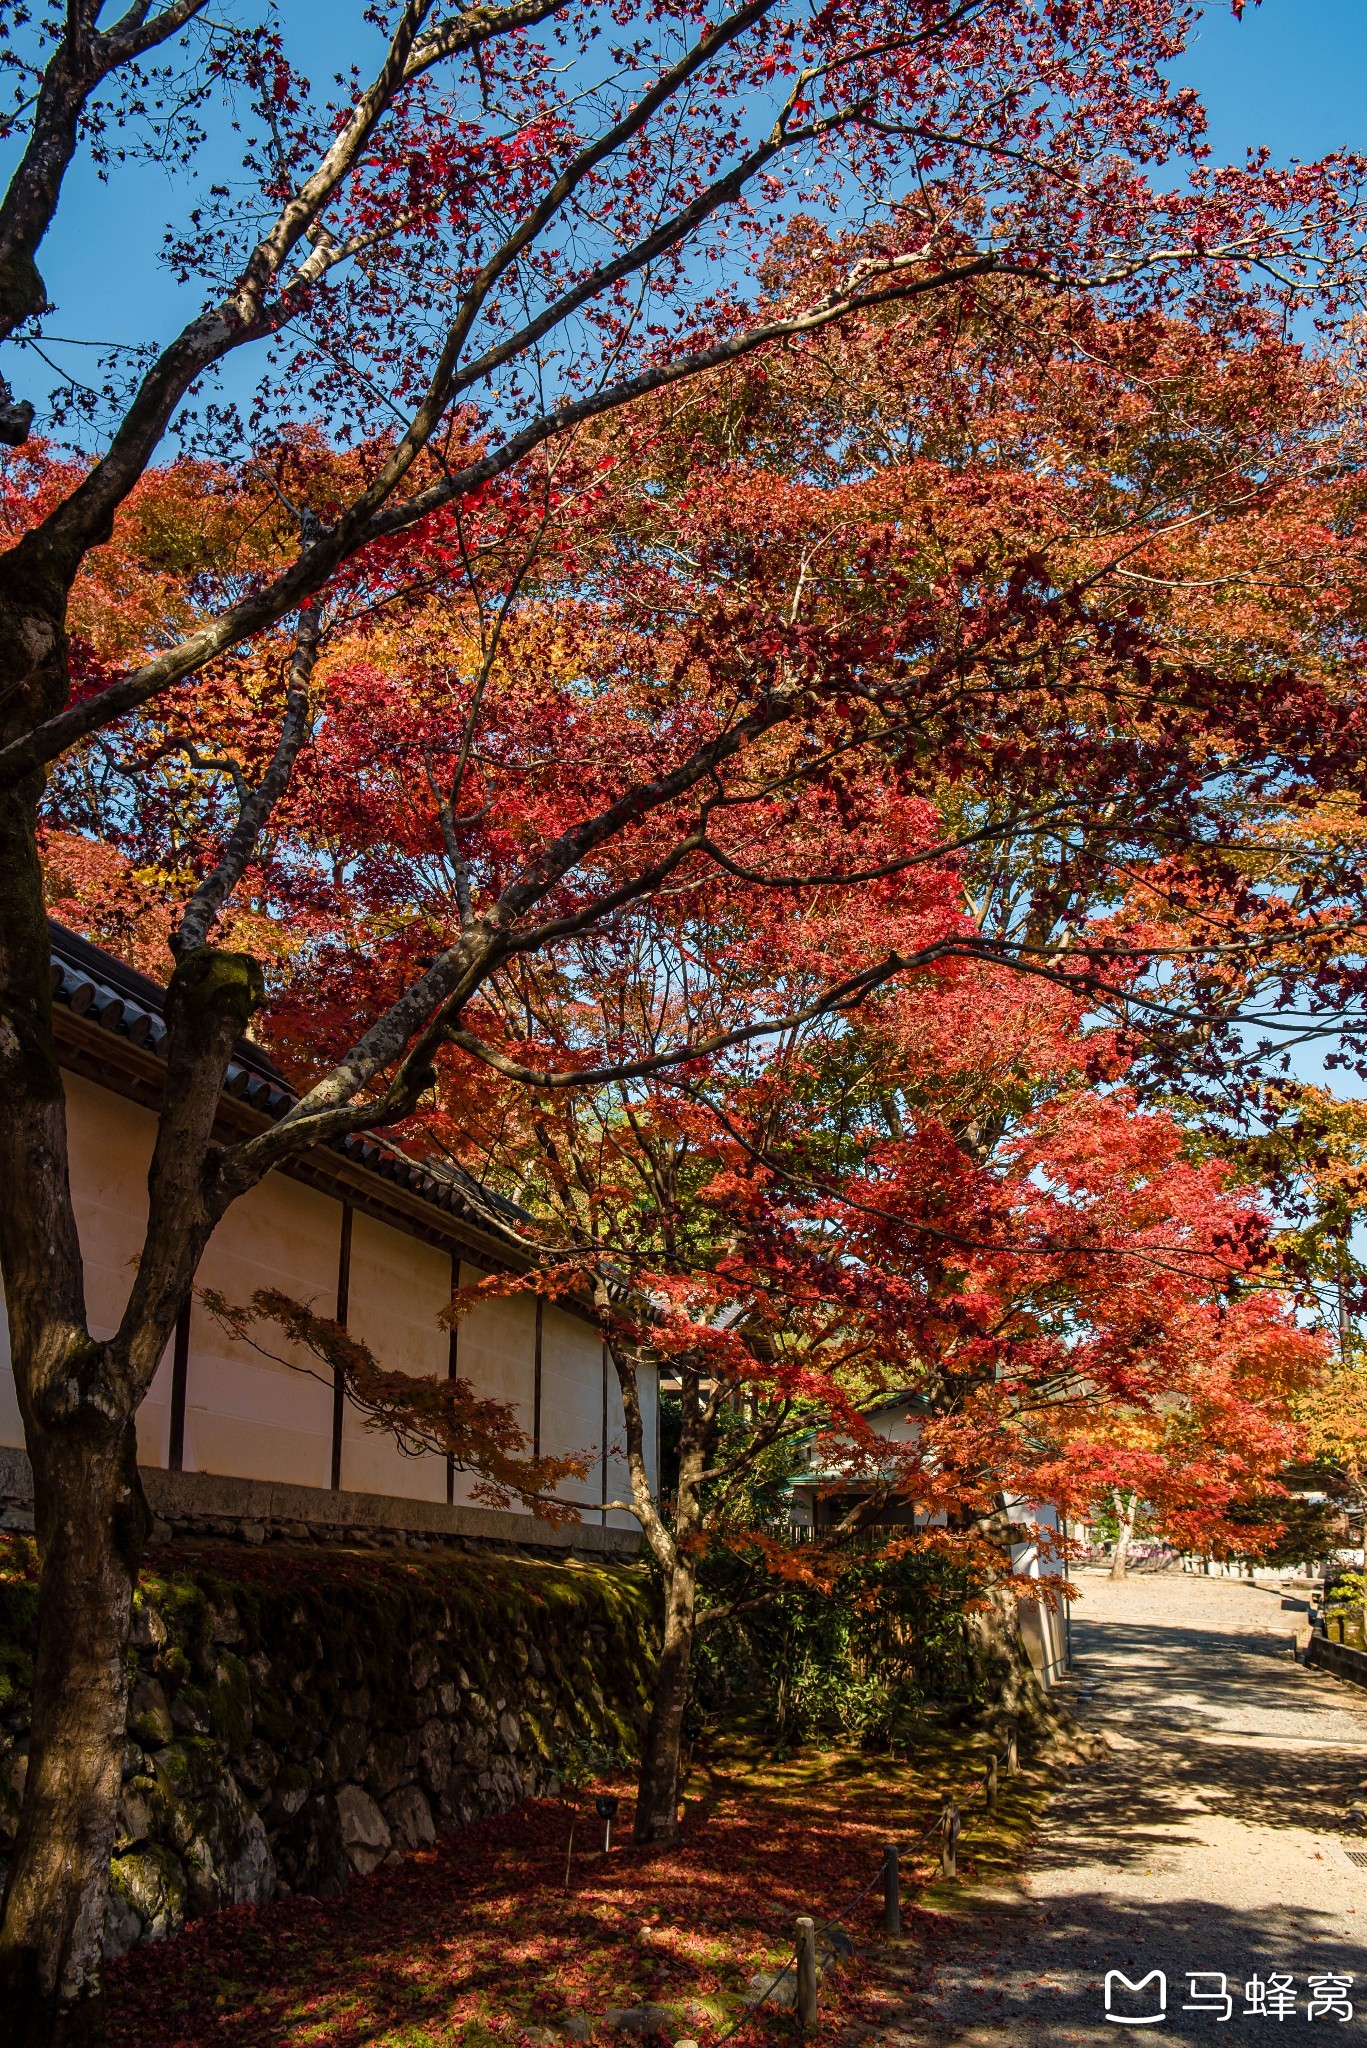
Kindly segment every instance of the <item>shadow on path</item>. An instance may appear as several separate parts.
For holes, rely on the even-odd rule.
[[[908,1973],[909,2010],[887,2035],[907,2044],[1018,2044],[1023,2048],[1054,2041],[1094,2044],[1128,2038],[1162,2043],[1263,2042],[1301,2038],[1307,2027],[1313,1980],[1350,1975],[1349,2001],[1356,2009],[1347,2034],[1367,2026],[1358,1990],[1367,1985],[1367,1939],[1335,1939],[1316,1913],[1293,1905],[1242,1912],[1190,1896],[1153,1906],[1096,1896],[1040,1906],[1028,1923],[942,1919],[926,1936],[922,1968]],[[1163,1988],[1152,1982],[1136,1993],[1113,1983],[1112,2006],[1119,2019],[1105,2018],[1105,1979],[1113,1969],[1138,1986],[1153,1969],[1163,1972]],[[1248,2011],[1260,2001],[1256,1979],[1271,1990],[1273,2012]],[[1160,2024],[1124,2024],[1158,2011],[1167,2015]],[[1330,2012],[1322,2012],[1312,2024],[1346,2026]],[[1200,1993],[1207,2002],[1198,2011],[1181,2010]],[[1276,1979],[1290,1980],[1279,1999]],[[1289,1998],[1285,2017],[1272,2016]],[[1231,2017],[1221,2017],[1227,1995]]]
[[[900,1972],[907,2003],[879,2032],[886,2041],[928,2048],[1034,2048],[1044,2042],[1295,2040],[1309,2025],[1367,2032],[1367,1837],[1350,1811],[1367,1771],[1367,1696],[1292,1661],[1277,1595],[1237,1582],[1173,1576],[1124,1585],[1086,1582],[1073,1628],[1077,1673],[1065,1696],[1106,1746],[1095,1763],[1079,1767],[1056,1795],[1025,1872],[1026,1904],[1012,1914],[968,1911],[917,1916],[918,1959]],[[1113,1981],[1110,2018],[1104,2004],[1108,1970],[1137,1983],[1155,1972],[1141,1993]]]

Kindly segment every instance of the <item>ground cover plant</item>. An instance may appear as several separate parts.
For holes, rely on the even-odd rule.
[[[381,1869],[336,1900],[290,1899],[192,1924],[174,1943],[139,1951],[108,1972],[110,2048],[262,2048],[282,2041],[303,2048],[419,2048],[517,2042],[530,2031],[640,2003],[673,2008],[672,2031],[708,2043],[744,2016],[748,1980],[776,1973],[789,1953],[797,1913],[835,1920],[855,1942],[856,1958],[822,1988],[822,2037],[855,2038],[894,2001],[877,1965],[882,1889],[842,1911],[876,1874],[884,1842],[925,1836],[951,1790],[966,1801],[960,1865],[966,1883],[1000,1880],[1039,1811],[1044,1781],[1038,1772],[1004,1781],[997,1819],[966,1803],[980,1779],[987,1739],[926,1728],[912,1753],[894,1758],[817,1748],[778,1764],[739,1738],[694,1763],[680,1845],[654,1852],[629,1846],[631,1782],[601,1780],[581,1797],[569,1894],[563,1891],[571,1805],[544,1799],[447,1837],[396,1869]],[[599,1790],[621,1795],[624,1845],[605,1858],[583,1816]],[[938,1841],[924,1838],[905,1862],[908,1901],[936,1878]],[[792,2016],[770,2011],[742,2024],[743,2042],[790,2041]]]

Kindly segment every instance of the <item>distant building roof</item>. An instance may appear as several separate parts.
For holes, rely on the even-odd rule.
[[[839,1487],[851,1494],[876,1483],[873,1475],[856,1477],[828,1468],[809,1466],[807,1470],[793,1474],[784,1483],[784,1491],[821,1486]],[[909,1414],[926,1413],[931,1405],[926,1395],[914,1390],[904,1390],[896,1393],[883,1395],[862,1406],[860,1412],[869,1419],[899,1409]],[[818,1431],[814,1429],[804,1441],[809,1449],[814,1448]]]

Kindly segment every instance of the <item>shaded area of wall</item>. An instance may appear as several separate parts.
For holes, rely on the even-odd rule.
[[[1057,1684],[1070,1669],[1066,1606],[1043,1601],[1021,1604],[1018,1614],[1020,1639],[1032,1667],[1046,1686]]]
[[[483,1264],[341,1199],[341,1190],[326,1191],[274,1173],[234,1203],[206,1248],[186,1322],[178,1408],[173,1342],[138,1413],[139,1458],[145,1468],[181,1465],[190,1472],[314,1489],[339,1485],[352,1493],[446,1503],[447,1463],[439,1454],[408,1457],[347,1402],[334,1444],[334,1393],[330,1369],[278,1331],[266,1334],[263,1351],[229,1336],[205,1306],[199,1291],[209,1287],[242,1304],[260,1287],[274,1287],[327,1315],[338,1314],[387,1368],[444,1377],[454,1359],[478,1393],[515,1403],[519,1426],[547,1451],[583,1453],[592,1467],[585,1483],[566,1490],[601,1526],[632,1527],[631,1518],[602,1505],[628,1496],[620,1391],[594,1324],[557,1306],[538,1307],[531,1295],[481,1300],[462,1318],[454,1339],[439,1321],[457,1283],[469,1287],[500,1261],[493,1242]],[[102,1339],[118,1328],[143,1242],[147,1210],[147,1173],[157,1124],[152,1110],[73,1071],[65,1075],[74,1208],[81,1240],[91,1332]],[[0,1312],[0,1451],[25,1442],[9,1358],[7,1324]],[[654,1484],[658,1443],[654,1373],[642,1373],[647,1463]],[[469,1504],[478,1479],[464,1472],[453,1474],[453,1502]]]
[[[335,1895],[351,1878],[432,1841],[438,1833],[560,1789],[560,1774],[573,1762],[634,1755],[647,1711],[653,1654],[650,1581],[642,1568],[472,1557],[229,1550],[165,1552],[144,1575],[135,1610],[131,1655],[135,1658],[105,1946],[109,1957],[178,1931],[186,1919],[231,1904],[259,1904],[282,1891]],[[26,1538],[0,1538],[0,1878],[25,1779],[37,1592],[35,1548]]]

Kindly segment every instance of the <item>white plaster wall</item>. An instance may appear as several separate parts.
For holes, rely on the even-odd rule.
[[[460,1375],[470,1380],[477,1393],[513,1403],[517,1407],[519,1424],[530,1438],[533,1432],[535,1384],[535,1302],[529,1294],[481,1299],[459,1322],[457,1340],[457,1368]],[[458,1471],[454,1477],[454,1502],[472,1503],[478,1475]],[[461,1268],[461,1286],[472,1287],[484,1275],[481,1269],[463,1261]]]
[[[437,1320],[452,1296],[452,1261],[449,1251],[440,1250],[356,1211],[353,1215],[347,1328],[369,1348],[383,1368],[446,1378],[449,1356],[449,1335]],[[406,1457],[390,1434],[369,1429],[350,1402],[344,1410],[340,1484],[343,1489],[444,1502],[446,1495],[446,1460],[439,1454]]]
[[[625,1424],[621,1388],[616,1370],[609,1360],[607,1375],[607,1496],[610,1501],[630,1499],[630,1483],[625,1441]],[[628,1511],[612,1510],[601,1519],[610,1527],[640,1528],[635,1516]],[[652,1434],[649,1412],[643,1415],[647,1436]]]
[[[567,1480],[560,1490],[560,1498],[583,1504],[585,1520],[599,1521],[603,1392],[603,1346],[599,1334],[591,1325],[548,1302],[543,1309],[541,1447],[546,1455],[587,1454],[590,1464],[584,1481]]]
[[[1012,1544],[1012,1567],[1018,1575],[1040,1580],[1063,1577],[1064,1563],[1048,1549],[1047,1539],[1059,1529],[1057,1510],[1052,1504],[1010,1501],[1007,1508],[1009,1522],[1021,1528],[1023,1540]],[[1046,1596],[1036,1605],[1022,1605],[1020,1610],[1021,1636],[1031,1661],[1047,1684],[1055,1683],[1066,1665],[1067,1626],[1064,1609]],[[1047,1547],[1041,1552],[1042,1538]]]
[[[153,1113],[69,1072],[64,1077],[67,1097],[68,1141],[73,1199],[84,1261],[86,1298],[91,1332],[97,1339],[113,1335],[121,1319],[145,1232],[148,1205],[147,1178],[155,1134]],[[169,1416],[171,1354],[169,1347],[138,1417],[139,1457],[148,1464],[164,1464]],[[0,1444],[22,1446],[23,1434],[11,1367],[7,1322],[0,1322]]]
[[[324,1487],[330,1485],[332,1390],[328,1368],[266,1327],[259,1335],[278,1360],[230,1340],[197,1299],[191,1313],[184,1452],[185,1470]],[[112,1335],[122,1313],[147,1219],[146,1177],[155,1133],[153,1113],[74,1074],[66,1073],[73,1196],[82,1245],[91,1332]],[[256,1288],[276,1287],[330,1315],[335,1314],[342,1214],[341,1201],[274,1174],[232,1206],[207,1248],[197,1283],[244,1303]],[[450,1255],[358,1212],[353,1218],[348,1324],[387,1367],[445,1374],[449,1336],[436,1322],[452,1291]],[[602,1343],[590,1324],[547,1304],[542,1337],[542,1446],[547,1451],[587,1450],[593,1462],[587,1481],[566,1487],[591,1522],[600,1521],[604,1368]],[[482,1302],[460,1322],[457,1367],[481,1392],[514,1402],[529,1436],[533,1428],[535,1301],[525,1295]],[[435,1456],[409,1460],[349,1411],[343,1422],[342,1486],[399,1497],[445,1499],[445,1459]],[[168,1446],[172,1346],[168,1349],[138,1417],[139,1458],[148,1465],[165,1465]],[[608,1498],[625,1497],[627,1483],[620,1389],[608,1363]],[[0,1444],[23,1445],[5,1324],[0,1316]],[[652,1487],[658,1478],[657,1376],[646,1368],[640,1380]],[[469,1502],[475,1479],[457,1472],[453,1498]],[[470,1286],[480,1271],[466,1262],[460,1279]],[[635,1528],[633,1516],[614,1512],[611,1523]]]
[[[919,1440],[923,1426],[921,1417],[913,1413],[896,1407],[870,1418],[870,1425],[874,1433],[890,1441],[900,1443],[913,1443]]]
[[[639,1400],[641,1404],[641,1432],[646,1440],[646,1476],[650,1481],[650,1490],[657,1498],[660,1491],[660,1371],[657,1366],[641,1366],[639,1373]]]
[[[549,1304],[544,1309],[542,1348],[542,1450],[553,1455],[587,1450],[592,1461],[584,1482],[566,1482],[561,1497],[583,1503],[583,1520],[638,1530],[634,1514],[616,1510],[602,1514],[602,1501],[630,1498],[621,1389],[616,1370],[596,1330],[583,1320]],[[643,1414],[645,1460],[652,1493],[658,1486],[658,1372],[652,1365],[639,1368],[638,1381]],[[603,1459],[604,1441],[607,1449],[606,1472]],[[607,1430],[603,1435],[605,1397]]]
[[[1059,1526],[1057,1510],[1052,1504],[1010,1500],[1007,1505],[1008,1521],[1021,1529],[1023,1539],[1012,1543],[1012,1568],[1033,1577],[1063,1575],[1065,1567],[1049,1539],[1057,1537]]]
[[[259,1326],[259,1339],[275,1357],[231,1340],[197,1298],[192,1309],[186,1403],[184,1469],[328,1488],[330,1481],[333,1396],[330,1369],[303,1348],[291,1346],[269,1325]],[[338,1200],[273,1174],[234,1203],[208,1245],[200,1269],[197,1287],[218,1290],[233,1303],[245,1303],[258,1288],[277,1288],[328,1316],[335,1315],[342,1211]]]

